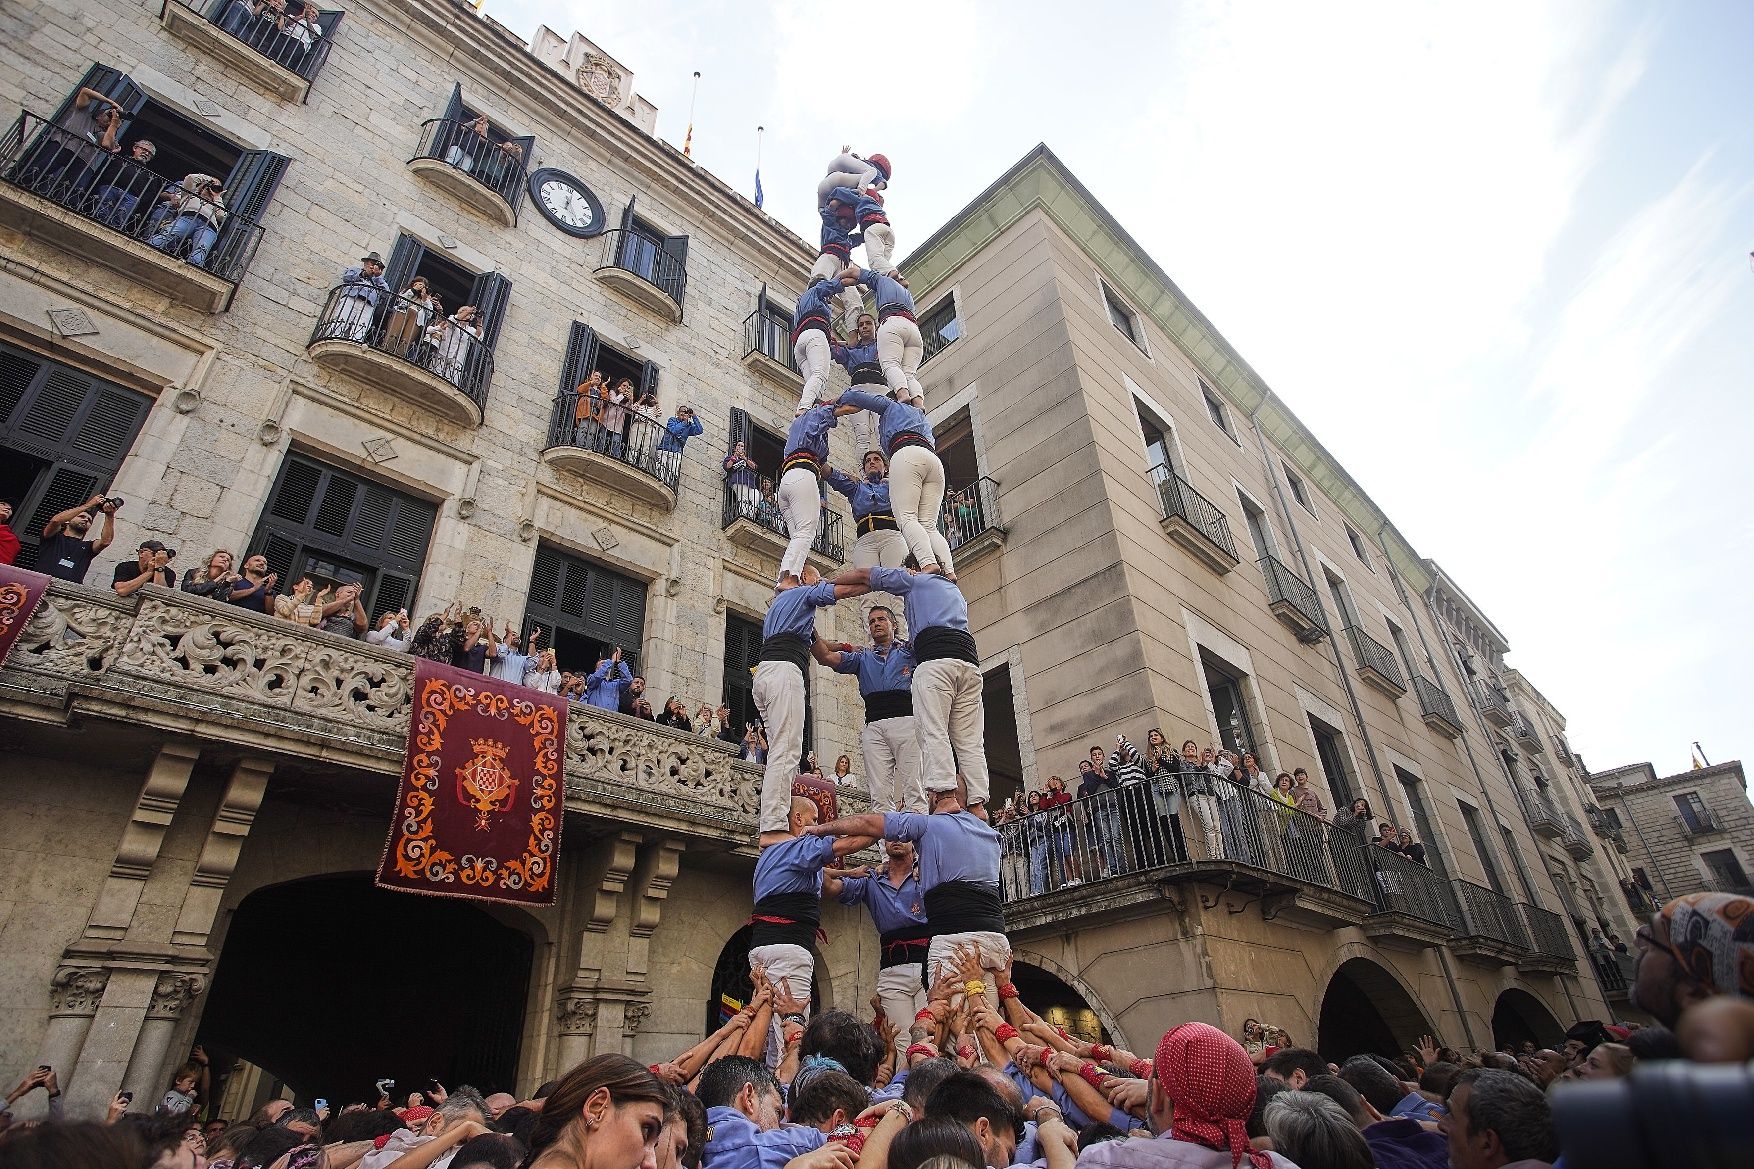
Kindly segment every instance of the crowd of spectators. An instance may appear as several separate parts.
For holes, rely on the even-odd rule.
[[[41,1090],[49,1100],[28,1122],[0,1116],[0,1169],[514,1169],[982,1169],[1226,1169],[1427,1169],[1548,1169],[1601,1123],[1567,1121],[1574,1083],[1620,1080],[1656,1063],[1687,1076],[1697,1064],[1745,1064],[1754,1054],[1754,942],[1741,931],[1754,902],[1729,894],[1697,894],[1671,902],[1641,931],[1636,1005],[1658,1022],[1642,1026],[1579,1021],[1550,1047],[1527,1040],[1467,1053],[1427,1035],[1405,1051],[1362,1051],[1338,1059],[1295,1045],[1283,1030],[1248,1019],[1240,1042],[1201,1021],[1174,1025],[1143,1055],[1052,1025],[1023,1000],[1008,967],[997,973],[997,1009],[989,1004],[978,954],[958,951],[936,982],[904,1041],[874,1001],[872,1023],[836,1009],[816,1014],[756,967],[751,998],[703,1041],[645,1068],[622,1054],[598,1054],[524,1097],[437,1086],[392,1102],[390,1081],[380,1081],[376,1097],[335,1108],[270,1099],[246,1119],[219,1118],[208,1102],[203,1053],[179,1070],[153,1113],[131,1113],[128,1094],[117,1094],[103,1123],[64,1118],[55,1069],[39,1065],[7,1097],[8,1109]],[[1622,1164],[1645,1164],[1650,1147],[1687,1155],[1674,1163],[1734,1164],[1742,1119],[1729,1097],[1693,1093],[1646,1132],[1634,1115]]]

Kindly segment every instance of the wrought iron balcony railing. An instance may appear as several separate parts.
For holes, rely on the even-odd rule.
[[[1677,814],[1675,820],[1685,835],[1692,837],[1699,837],[1724,831],[1724,825],[1718,816],[1710,809],[1701,807]]]
[[[1377,683],[1380,688],[1405,694],[1407,688],[1394,652],[1356,626],[1347,626],[1347,634],[1352,643],[1360,671],[1367,679]]]
[[[1507,728],[1513,724],[1515,716],[1506,693],[1488,680],[1482,679],[1476,684],[1484,715],[1488,720],[1501,729]]]
[[[170,258],[205,271],[235,286],[244,274],[261,241],[264,230],[256,220],[225,208],[225,195],[218,186],[196,191],[158,174],[132,152],[111,154],[99,145],[27,111],[20,114],[0,143],[0,178],[15,187],[46,200],[111,232],[149,246]]]
[[[1528,951],[1531,945],[1528,930],[1514,902],[1503,894],[1489,888],[1457,878],[1453,883],[1462,913],[1462,929],[1465,935],[1501,944],[1513,950]]]
[[[1529,789],[1520,783],[1517,786],[1517,794],[1532,831],[1553,839],[1561,839],[1564,834],[1564,825],[1558,812],[1544,793]]]
[[[1328,624],[1317,593],[1285,564],[1271,554],[1259,560],[1272,611],[1293,627],[1301,641],[1313,643],[1328,635]]]
[[[781,541],[789,540],[789,531],[776,494],[752,485],[734,484],[727,479],[723,489],[722,528],[729,529],[739,521],[745,521],[767,531]],[[839,514],[824,506],[819,513],[817,530],[811,545],[812,551],[837,563],[845,562],[843,527]]]
[[[1630,987],[1636,980],[1637,958],[1633,955],[1622,955],[1611,951],[1593,950],[1589,953],[1591,964],[1606,997],[1611,1000],[1624,1000],[1629,997]]]
[[[1575,961],[1575,953],[1565,919],[1560,914],[1524,903],[1521,907],[1526,921],[1532,951],[1536,954],[1563,961]]]
[[[679,485],[682,451],[661,449],[668,432],[663,424],[626,407],[609,407],[615,414],[605,412],[602,401],[571,389],[556,396],[548,429],[547,449],[569,448],[598,454],[647,475],[674,493]]]
[[[1442,686],[1420,675],[1414,674],[1413,681],[1422,715],[1428,721],[1437,720],[1453,728],[1458,735],[1462,731],[1462,725],[1454,703]]]
[[[600,236],[602,249],[599,271],[606,268],[631,274],[660,292],[680,311],[686,291],[687,275],[685,259],[664,250],[657,241],[634,229],[618,228],[604,231]]]
[[[1450,885],[1427,867],[1381,847],[1365,846],[1359,854],[1369,866],[1373,882],[1373,898],[1379,913],[1404,915],[1453,932],[1461,930],[1460,914]]]
[[[200,15],[211,24],[276,65],[309,82],[314,79],[328,57],[332,37],[344,14],[338,10],[317,10],[314,4],[300,4],[295,0],[277,11],[257,0],[169,0]]]
[[[376,291],[376,305],[363,295],[366,285],[342,284],[331,290],[309,342],[312,347],[324,342],[343,341],[363,346],[442,379],[483,409],[493,369],[493,355],[489,346],[465,325],[440,315],[403,296]]]
[[[1509,729],[1513,737],[1531,752],[1538,752],[1544,750],[1544,744],[1539,733],[1529,719],[1520,711],[1513,711],[1513,719]]]
[[[953,553],[986,533],[1003,531],[997,501],[997,486],[990,478],[983,476],[966,486],[952,489],[946,493],[938,525]]]
[[[1564,827],[1561,844],[1574,859],[1585,859],[1593,853],[1594,847],[1580,822],[1568,812],[1562,812]]]
[[[1178,542],[1219,571],[1227,571],[1240,561],[1227,521],[1221,510],[1166,465],[1160,464],[1151,470],[1167,530]]]
[[[437,118],[424,121],[419,145],[415,158],[438,161],[465,175],[500,198],[510,210],[514,225],[527,182],[526,161],[522,155],[522,148],[516,141],[495,141],[481,131],[477,120]]]
[[[743,358],[758,355],[800,376],[790,337],[790,323],[758,308],[744,320],[742,330]]]

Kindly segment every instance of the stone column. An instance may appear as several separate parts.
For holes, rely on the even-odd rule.
[[[598,1004],[594,995],[569,988],[560,995],[557,1005],[557,1019],[559,1034],[557,1074],[563,1074],[592,1054],[598,1014]]]
[[[51,1003],[50,1016],[38,1062],[47,1064],[56,1070],[60,1085],[64,1093],[71,1088],[79,1056],[108,981],[109,971],[99,968],[63,966],[51,979]]]
[[[112,941],[125,937],[167,831],[176,814],[201,747],[195,741],[171,740],[160,748],[149,771],[118,846],[114,862],[90,914],[83,934],[86,939]]]
[[[136,1102],[149,1101],[147,1112],[155,1107],[168,1083],[171,1046],[178,1024],[188,1007],[205,987],[205,980],[198,974],[167,972],[159,975],[123,1081],[123,1089],[134,1092]]]

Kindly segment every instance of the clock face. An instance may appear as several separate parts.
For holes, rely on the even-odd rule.
[[[570,234],[582,238],[598,234],[605,226],[603,209],[599,200],[580,180],[566,173],[545,167],[530,177],[530,193],[539,210],[553,225]]]

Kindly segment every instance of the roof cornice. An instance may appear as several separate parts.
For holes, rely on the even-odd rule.
[[[1430,568],[1387,516],[1162,269],[1045,144],[1039,144],[913,251],[903,265],[916,298],[923,300],[952,273],[1030,211],[1040,209],[1087,252],[1116,288],[1172,338],[1213,387],[1242,411],[1258,419],[1262,429],[1284,455],[1314,481],[1365,536],[1382,539],[1402,580],[1421,594],[1431,585]]]

